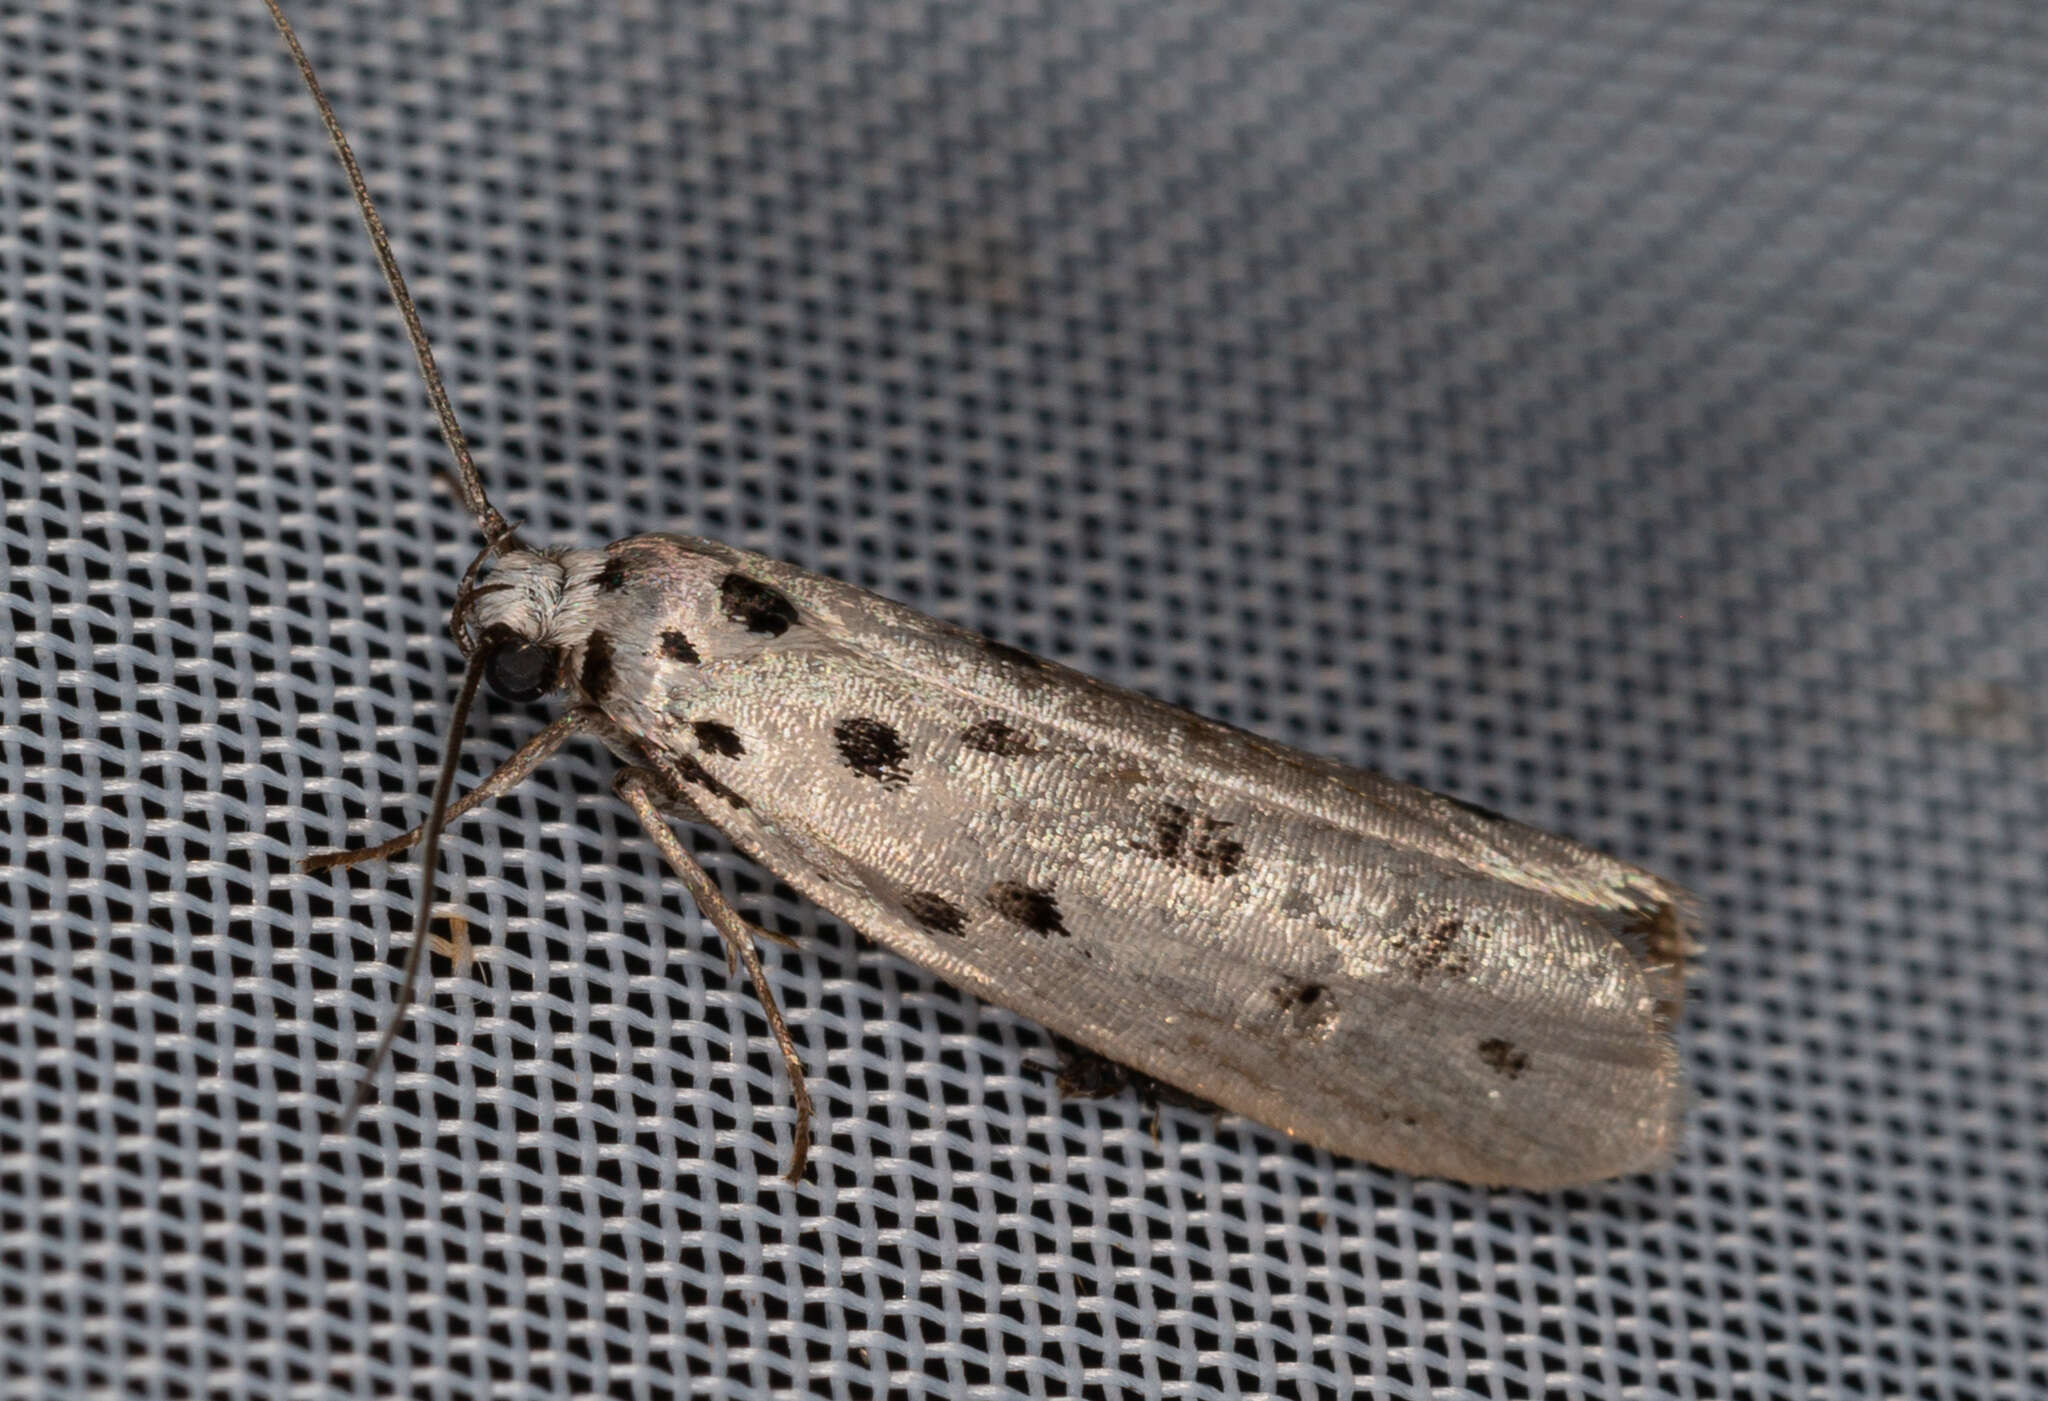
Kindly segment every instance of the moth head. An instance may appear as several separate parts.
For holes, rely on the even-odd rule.
[[[589,636],[603,554],[586,550],[514,550],[490,562],[486,571],[459,590],[450,626],[466,653],[482,665],[484,682],[497,697],[517,704],[533,701],[561,689],[569,680],[569,660]]]

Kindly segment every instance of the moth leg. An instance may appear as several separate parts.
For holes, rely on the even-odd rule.
[[[713,826],[670,775],[653,768],[636,767],[622,771],[614,777],[614,791],[622,794],[620,785],[626,773],[635,773],[646,786],[647,792],[663,816],[702,826]],[[721,942],[729,976],[738,975],[739,965],[732,940],[722,938]],[[748,925],[750,935],[780,938],[757,926]]]
[[[642,768],[637,770],[650,786],[650,793],[662,814],[699,826],[716,827],[676,784],[670,776],[656,769]],[[802,945],[796,938],[750,924],[751,934],[792,950],[801,949]],[[736,974],[739,969],[729,943],[725,949],[729,973]],[[597,729],[596,733],[603,736],[603,729]]]
[[[744,964],[786,1067],[795,1108],[794,1139],[787,1181],[800,1183],[807,1161],[813,1108],[805,1080],[803,1067],[752,940],[762,932],[732,907],[711,877],[689,853],[663,815],[661,798],[664,787],[658,776],[643,769],[627,767],[614,778],[614,791],[636,812],[645,831],[688,890],[699,911],[716,927],[727,949],[729,965],[734,955]]]
[[[753,924],[750,928],[753,934],[786,949],[799,950],[802,946],[796,938]]]
[[[586,719],[579,712],[570,710],[532,738],[483,781],[451,803],[445,821],[450,825],[474,808],[517,787],[570,738],[590,728]],[[419,826],[378,844],[309,854],[298,862],[301,871],[310,873],[353,866],[364,862],[387,859],[404,852],[419,841],[424,826]]]

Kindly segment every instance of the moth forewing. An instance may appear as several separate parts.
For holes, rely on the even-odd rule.
[[[1575,844],[1373,774],[1333,764],[1015,652],[845,584],[707,540],[640,536],[563,568],[604,583],[566,605],[589,635],[564,643],[581,698],[607,715],[624,758],[656,749],[695,813],[805,895],[904,956],[1103,1055],[1324,1147],[1411,1170],[1501,1184],[1550,1187],[1655,1165],[1672,1146],[1680,1083],[1669,1029],[1676,970],[1652,962],[1641,930],[1689,920],[1681,895],[1654,877]]]
[[[450,629],[469,663],[427,822],[400,838],[305,863],[323,869],[423,846],[421,890],[400,1005],[418,973],[442,825],[510,788],[576,734],[594,735],[626,762],[615,785],[759,993],[797,1100],[791,1178],[802,1174],[811,1115],[801,1061],[743,919],[666,825],[670,816],[713,825],[782,880],[896,952],[1111,1059],[1328,1149],[1419,1173],[1530,1187],[1557,1187],[1657,1165],[1675,1142],[1681,1084],[1672,1037],[1692,919],[1684,894],[1653,876],[1572,842],[1097,682],[830,579],[689,535],[640,536],[599,549],[529,549],[491,505],[435,368],[426,336],[338,121],[276,0],[266,1],[326,124],[408,332],[483,547],[456,587]],[[467,795],[451,794],[464,710],[480,684],[516,701],[561,694],[566,712]],[[397,1033],[395,1013],[365,1061],[359,1104]]]

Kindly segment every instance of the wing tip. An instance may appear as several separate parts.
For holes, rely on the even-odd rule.
[[[1667,1034],[1675,1029],[1683,1013],[1685,983],[1690,963],[1702,952],[1698,901],[1685,889],[1646,874],[1628,885],[1614,932],[1650,986],[1658,1027]]]

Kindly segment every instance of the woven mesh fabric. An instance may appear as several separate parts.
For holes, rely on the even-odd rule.
[[[472,548],[403,340],[309,103],[258,4],[0,0],[0,438],[7,587],[0,622],[0,1383],[9,1397],[1262,1395],[2020,1398],[2048,1392],[2043,1302],[2048,740],[2048,41],[2037,3],[1138,3],[298,4],[300,25],[367,166],[498,501],[535,538],[571,544],[677,527],[790,559],[1215,716],[1571,832],[1699,890],[1708,931],[1682,1040],[1695,1100],[1670,1171],[1545,1197],[1410,1179],[1298,1147],[1241,1120],[1052,1095],[1041,1031],[883,954],[703,832],[690,840],[739,905],[799,946],[764,950],[821,1103],[811,1182],[778,1183],[792,1115],[761,1013],[584,748],[450,834],[445,895],[483,949],[468,971],[442,960],[353,1139],[318,1133],[394,999],[414,868],[301,876],[297,855],[418,820],[455,681],[444,613]],[[472,774],[538,727],[544,712],[499,706],[472,726]]]

